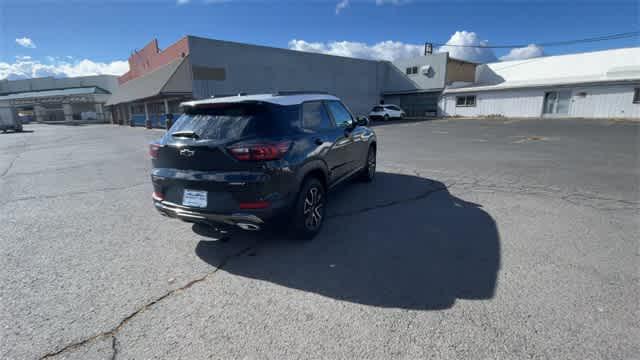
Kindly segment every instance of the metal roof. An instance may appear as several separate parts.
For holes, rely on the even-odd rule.
[[[130,80],[120,85],[106,103],[106,106],[129,102],[152,97],[159,95],[164,87],[178,68],[186,58],[180,58],[172,62],[138,78]]]
[[[524,60],[496,62],[478,66],[476,70],[476,83],[459,86],[449,86],[443,93],[456,93],[474,91],[485,91],[518,88],[553,86],[564,86],[582,84],[613,83],[635,81],[640,81],[640,47],[635,47],[575,54],[542,57]]]
[[[195,106],[205,104],[228,103],[251,102],[266,102],[279,105],[296,105],[306,101],[329,100],[340,100],[333,95],[314,93],[312,94],[280,95],[276,94],[266,94],[246,95],[212,98],[185,102],[180,105],[185,106]]]
[[[94,94],[97,93],[108,94],[107,91],[98,87],[81,87],[79,88],[58,89],[52,90],[46,90],[14,93],[6,95],[0,96],[0,100],[7,100],[24,99],[59,96],[78,95]]]

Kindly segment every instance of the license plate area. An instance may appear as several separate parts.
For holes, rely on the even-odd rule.
[[[182,204],[184,206],[202,208],[207,208],[207,198],[208,196],[207,191],[198,190],[184,189],[183,193],[183,197]]]

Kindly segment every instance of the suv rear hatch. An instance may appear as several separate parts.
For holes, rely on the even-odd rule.
[[[263,159],[276,159],[287,151],[283,137],[290,133],[299,114],[297,106],[283,106],[258,102],[208,104],[189,108],[175,123],[158,144],[150,144],[153,161],[153,174],[154,190],[165,200],[175,204],[190,207],[198,207],[208,211],[223,212],[237,210],[237,202],[260,197],[260,183],[265,180],[263,161],[240,154],[238,150],[249,149],[257,144],[283,150],[281,154],[271,154]],[[206,198],[199,206],[197,202],[192,203],[185,197],[190,195]],[[236,186],[242,182],[246,186]]]

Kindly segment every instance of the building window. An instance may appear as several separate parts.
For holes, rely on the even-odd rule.
[[[165,112],[164,107],[164,103],[149,103],[147,106],[147,107],[149,114],[164,114]]]
[[[636,104],[640,104],[640,88],[635,88],[634,91],[633,103]]]
[[[407,75],[417,74],[418,72],[418,67],[416,66],[412,66],[414,67],[407,67],[406,70],[405,69]]]
[[[131,106],[131,113],[134,114],[143,114],[145,113],[144,104],[135,104]]]
[[[476,105],[476,96],[474,95],[471,95],[467,96],[457,96],[456,99],[456,107],[475,107]]]

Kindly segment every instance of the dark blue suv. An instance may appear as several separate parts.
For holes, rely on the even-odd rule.
[[[160,140],[149,145],[153,166],[151,177],[154,186],[153,199],[155,206],[162,214],[191,222],[232,225],[247,230],[258,230],[270,222],[284,218],[288,227],[300,238],[311,238],[319,232],[324,220],[327,191],[339,183],[356,176],[366,181],[374,180],[376,168],[376,134],[369,128],[367,118],[355,118],[343,103],[334,96],[322,94],[270,94],[214,98],[183,103],[184,113]]]

